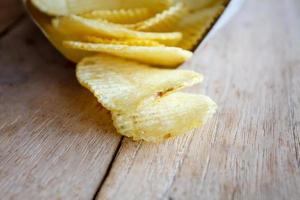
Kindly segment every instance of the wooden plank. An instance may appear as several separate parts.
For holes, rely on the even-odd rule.
[[[171,199],[175,200],[194,199],[299,199],[300,193],[300,137],[299,133],[300,107],[300,4],[298,0],[267,0],[265,1],[245,1],[240,10],[226,25],[213,32],[198,49],[195,56],[183,68],[193,69],[202,72],[206,75],[206,84],[192,88],[192,92],[200,92],[203,88],[219,105],[218,114],[205,127],[183,137],[157,145],[153,144],[139,143],[125,139],[108,175],[96,199]]]
[[[21,17],[24,11],[22,6],[22,2],[19,0],[1,0],[0,3],[1,12],[0,13],[0,33],[2,32],[8,27],[14,23],[17,19]]]
[[[121,137],[115,133],[109,113],[99,105],[93,96],[79,85],[75,77],[74,65],[63,59],[42,35],[32,22],[27,18],[13,30],[0,40],[0,163],[0,190],[1,199],[92,199],[102,179],[118,145]]]

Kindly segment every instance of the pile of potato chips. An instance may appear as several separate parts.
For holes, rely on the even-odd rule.
[[[216,109],[216,105],[209,97],[177,91],[202,81],[202,75],[192,71],[186,70],[165,69],[177,67],[193,55],[192,51],[215,20],[223,11],[226,0],[28,0],[24,0],[31,15],[49,40],[65,57],[74,62],[78,63],[76,73],[79,82],[93,93],[104,107],[111,111],[115,127],[119,133],[137,140],[141,139],[155,142],[182,134],[201,125],[212,116]]]

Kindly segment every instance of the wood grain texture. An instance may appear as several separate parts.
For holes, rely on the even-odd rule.
[[[298,0],[275,0],[255,1],[249,0],[244,2],[239,12],[223,26],[219,23],[197,50],[194,57],[182,67],[202,72],[207,76],[203,85],[193,87],[190,91],[199,93],[204,91],[219,104],[218,113],[206,126],[184,136],[158,144],[151,144],[123,139],[119,150],[120,136],[116,135],[112,126],[109,113],[99,105],[91,94],[80,86],[75,79],[74,66],[62,58],[49,44],[28,18],[24,19],[15,28],[0,39],[0,199],[92,199],[97,192],[97,199],[166,199],[170,200],[203,199],[298,199],[300,195],[300,107],[300,4]]]
[[[110,114],[98,104],[95,98],[78,84],[75,77],[74,64],[69,63],[51,47],[49,43],[31,21],[28,17],[12,31],[0,39],[0,154],[0,199],[92,199],[107,168],[119,143],[121,137],[116,134],[111,122]]]
[[[0,33],[4,31],[10,26],[16,22],[24,13],[24,10],[22,6],[22,2],[19,0],[1,0],[0,3]]]
[[[224,26],[210,34],[198,49],[192,60],[185,64],[183,68],[196,70],[202,72],[207,76],[204,85],[193,87],[192,92],[200,92],[204,89],[219,105],[218,114],[206,126],[180,138],[157,145],[133,142],[128,139],[124,140],[110,171],[98,194],[98,199],[170,199],[174,200],[197,199],[300,199],[300,135],[299,131],[300,123],[300,6],[299,0],[278,0],[250,1],[244,2],[239,12]]]

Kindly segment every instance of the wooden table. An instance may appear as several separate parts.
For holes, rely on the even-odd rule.
[[[16,0],[1,0],[0,7],[0,189],[0,199],[85,199],[166,199],[170,200],[203,199],[300,199],[300,25],[300,0],[293,0],[233,1],[218,23],[201,44],[192,59],[181,67],[203,72],[206,76],[204,84],[192,88],[194,92],[205,92],[219,104],[218,112],[208,124],[182,137],[159,144],[151,144],[143,142],[134,142],[129,139],[117,135],[112,125],[109,113],[98,104],[94,97],[77,83],[74,74],[74,66],[59,55],[22,10],[20,2]]]

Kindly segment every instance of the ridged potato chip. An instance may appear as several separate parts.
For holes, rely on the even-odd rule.
[[[68,38],[69,39],[72,37],[63,34],[54,29],[51,24],[51,20],[50,17],[42,13],[34,7],[28,2],[27,2],[26,6],[30,12],[33,19],[38,26],[39,26],[43,33],[57,50],[59,50],[61,54],[62,54],[69,60],[76,63],[80,61],[83,57],[90,56],[95,53],[84,51],[82,51],[77,49],[73,49],[67,48],[63,46],[63,41],[67,39]],[[75,39],[77,38],[72,38]]]
[[[151,40],[147,40],[129,39],[125,39],[121,40],[115,39],[102,38],[90,36],[88,36],[83,39],[86,41],[92,43],[110,44],[120,45],[137,46],[165,46],[158,42]]]
[[[175,47],[157,46],[148,47],[142,46],[133,46],[121,45],[88,43],[73,41],[65,41],[64,43],[65,47],[88,51],[105,53],[142,62],[159,66],[170,67],[176,67],[184,62],[192,56],[192,52]]]
[[[187,10],[185,6],[181,2],[174,5],[161,13],[159,13],[153,17],[137,24],[136,25],[135,29],[141,31],[158,31],[162,32],[167,31],[174,29],[174,28],[182,16],[186,14]]]
[[[177,44],[181,39],[183,35],[179,32],[163,33],[141,32],[132,30],[117,24],[109,23],[108,22],[89,19],[74,15],[69,15],[71,16],[62,17],[54,19],[52,25],[58,30],[62,33],[67,35],[79,37],[86,36],[110,37],[115,38],[124,38],[139,39],[154,40],[167,45],[173,46]]]
[[[114,125],[119,133],[137,140],[156,142],[182,134],[199,126],[206,122],[216,110],[216,104],[207,96],[178,92],[178,90],[191,86],[202,81],[203,75],[187,70],[174,70],[150,67],[147,63],[159,67],[176,67],[192,56],[192,52],[188,51],[193,48],[223,9],[223,6],[227,0],[105,0],[23,0],[27,5],[33,18],[53,45],[68,59],[79,63],[76,68],[76,75],[81,85],[91,91],[102,105],[111,112]]]
[[[199,10],[205,8],[213,7],[217,5],[223,5],[223,6],[230,0],[172,0],[175,2],[181,2],[185,4],[188,7],[190,11],[194,11]]]
[[[125,0],[127,1],[121,0],[31,0],[34,6],[36,6],[39,10],[50,15],[62,16],[63,15],[80,14],[96,10],[105,10],[124,9],[128,9],[145,7],[156,11],[162,10],[166,8],[171,5],[172,0]]]
[[[198,23],[202,24],[203,22],[208,21],[210,22],[219,15],[220,15],[223,10],[224,10],[224,6],[222,5],[215,5],[215,6],[207,8],[204,8],[200,10],[198,10],[187,15],[181,19],[178,25],[178,29],[185,28],[190,26],[197,25]]]
[[[124,10],[126,9],[116,10],[97,10],[86,13],[81,15],[83,17],[93,19],[100,19],[115,23],[124,24],[131,24],[136,23],[151,17],[152,13],[149,9],[145,8],[136,8],[134,9],[130,9]]]
[[[200,10],[184,17],[181,21],[178,26],[178,30],[181,30],[183,34],[183,38],[179,44],[178,43],[178,47],[189,50],[192,50],[195,46],[201,39],[208,29],[219,15],[220,15],[224,8],[222,5],[218,5],[213,7]]]
[[[211,117],[215,111],[217,106],[211,99],[206,96],[176,92],[160,98],[150,98],[142,102],[137,108],[137,109],[130,112],[112,112],[114,125],[119,133],[128,137],[132,137],[134,140],[138,140],[142,139],[151,142],[158,142],[164,139],[180,135],[200,126],[206,122]]]
[[[189,86],[193,85],[203,80],[202,75],[192,71],[184,70],[173,70],[153,68],[142,64],[112,56],[102,54],[97,56],[85,58],[77,65],[76,74],[79,81],[82,85],[90,90],[97,98],[100,103],[107,109],[115,111],[123,111],[130,110],[136,107],[139,102],[150,96],[156,96],[160,97],[170,92]]]

